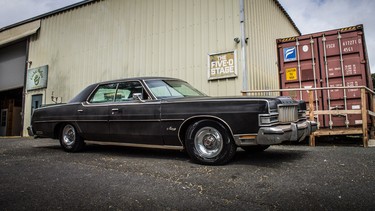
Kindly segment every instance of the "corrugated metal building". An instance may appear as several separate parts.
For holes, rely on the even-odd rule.
[[[6,90],[20,89],[24,95],[19,94],[15,98],[22,102],[23,134],[27,135],[25,128],[29,125],[32,109],[41,105],[56,102],[66,102],[86,86],[95,82],[137,76],[166,76],[184,79],[207,94],[214,96],[223,95],[241,95],[240,91],[245,87],[249,89],[270,89],[279,87],[277,62],[276,39],[280,37],[297,36],[300,32],[277,0],[115,0],[93,0],[82,2],[5,28],[0,30],[0,63],[6,60],[4,51],[16,51],[16,45],[23,45],[23,62],[21,78],[22,83],[0,87],[0,98],[2,110],[9,109],[10,97]],[[229,76],[225,71],[219,73],[220,63],[212,63],[224,58],[229,60],[225,64],[233,65]],[[0,66],[0,79],[11,77],[11,69]],[[0,135],[11,135],[8,131]],[[241,14],[244,14],[244,21],[241,21]],[[9,115],[4,121],[9,122]]]

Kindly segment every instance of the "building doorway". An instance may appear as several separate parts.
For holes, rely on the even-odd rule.
[[[43,96],[42,94],[38,94],[36,95],[32,95],[31,110],[31,117],[35,109],[40,108],[42,106],[42,102]]]
[[[0,136],[20,136],[22,131],[22,98],[23,88],[17,88],[19,89],[7,90],[9,91],[0,92],[0,107],[1,121],[0,128],[1,126]]]
[[[8,109],[1,109],[0,116],[0,136],[5,136],[6,134],[7,123],[8,117]]]

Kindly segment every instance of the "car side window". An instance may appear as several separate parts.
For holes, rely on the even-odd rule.
[[[115,98],[117,83],[112,83],[114,84],[110,84],[100,85],[92,96],[89,101],[91,103],[100,103],[113,102]]]
[[[115,101],[117,102],[122,101],[129,101],[133,100],[133,95],[136,94],[141,94],[142,98],[143,99],[148,100],[149,98],[142,85],[139,81],[128,81],[130,82],[125,82],[119,83],[119,85],[118,87]]]

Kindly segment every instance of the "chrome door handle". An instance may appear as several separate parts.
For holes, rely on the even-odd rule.
[[[83,113],[83,110],[80,109],[76,111],[79,113]]]
[[[119,109],[118,108],[114,108],[111,110],[113,115],[114,114],[116,113],[114,112],[119,112]]]

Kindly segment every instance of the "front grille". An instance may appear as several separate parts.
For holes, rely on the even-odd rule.
[[[279,105],[278,108],[279,117],[278,118],[280,123],[294,122],[298,120],[298,105]]]

